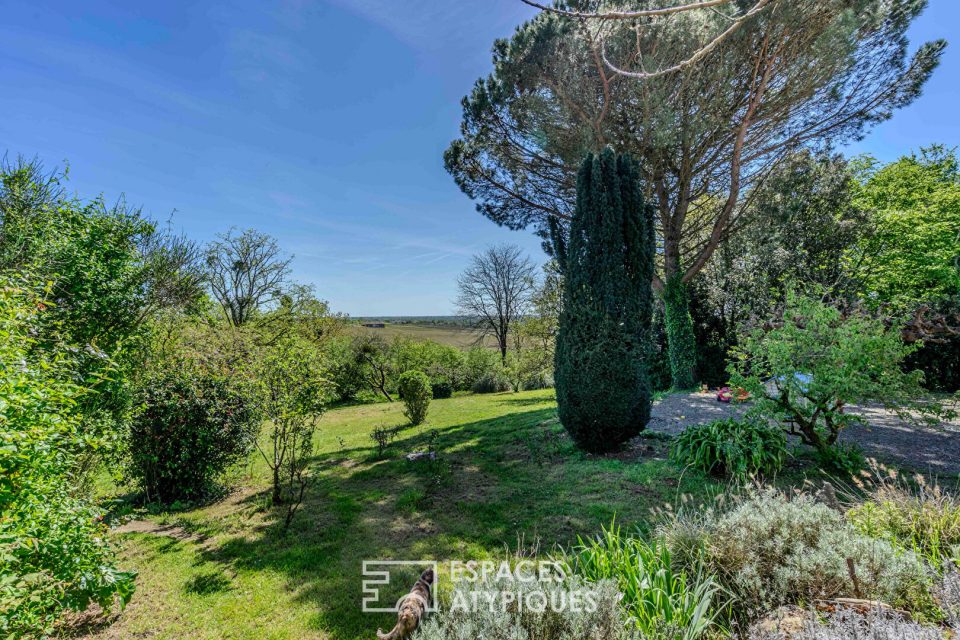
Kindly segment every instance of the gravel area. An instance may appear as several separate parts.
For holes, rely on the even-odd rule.
[[[854,443],[861,447],[865,454],[881,461],[896,463],[914,470],[941,475],[960,475],[960,421],[955,421],[935,428],[908,424],[892,413],[879,406],[853,409],[867,420],[868,426],[853,426],[841,434],[841,442]],[[745,405],[727,404],[717,401],[714,393],[679,393],[670,395],[655,403],[648,429],[657,432],[676,434],[693,425],[742,414],[746,409]]]

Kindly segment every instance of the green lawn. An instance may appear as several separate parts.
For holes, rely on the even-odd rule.
[[[232,479],[237,491],[218,503],[190,511],[152,516],[139,526],[156,526],[158,532],[118,534],[124,565],[139,570],[138,590],[127,610],[111,625],[89,631],[89,638],[371,638],[377,626],[390,627],[391,615],[361,614],[361,562],[366,559],[488,559],[540,542],[540,554],[575,540],[577,534],[592,534],[615,517],[626,526],[651,523],[651,510],[686,500],[708,501],[723,485],[691,470],[682,472],[665,459],[666,442],[649,437],[637,451],[610,457],[589,457],[574,450],[556,420],[552,390],[516,394],[468,395],[433,402],[426,425],[406,428],[399,403],[347,407],[328,412],[321,421],[311,488],[289,534],[280,533],[276,513],[267,508],[266,468],[255,458]],[[378,459],[370,431],[379,426],[402,428],[383,459]],[[437,463],[408,461],[403,455],[430,446],[438,452]]]

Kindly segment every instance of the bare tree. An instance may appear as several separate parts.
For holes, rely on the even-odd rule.
[[[484,335],[491,335],[496,338],[504,364],[507,356],[509,334],[512,323],[523,316],[529,306],[531,295],[535,287],[535,265],[516,245],[499,245],[488,248],[480,254],[474,256],[470,265],[458,278],[459,295],[456,302],[460,315],[476,319],[478,330]]]
[[[207,276],[212,293],[232,325],[239,326],[248,323],[255,313],[263,307],[279,300],[284,292],[292,258],[283,254],[275,239],[268,235],[251,229],[239,233],[232,229],[208,246],[206,254]]]

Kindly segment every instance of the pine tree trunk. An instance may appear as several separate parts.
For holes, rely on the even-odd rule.
[[[696,383],[696,342],[692,317],[690,313],[687,289],[679,274],[674,274],[667,279],[663,293],[664,309],[672,387],[677,390],[688,390],[694,388]]]

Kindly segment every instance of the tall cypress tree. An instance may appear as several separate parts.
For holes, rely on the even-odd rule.
[[[651,389],[647,374],[655,246],[652,208],[643,203],[636,164],[628,155],[618,155],[608,148],[598,155],[590,154],[584,160],[578,174],[577,203],[568,238],[564,238],[558,225],[552,224],[553,245],[564,275],[563,303],[555,355],[555,374],[560,421],[581,449],[592,452],[609,452],[643,431],[650,417]]]

